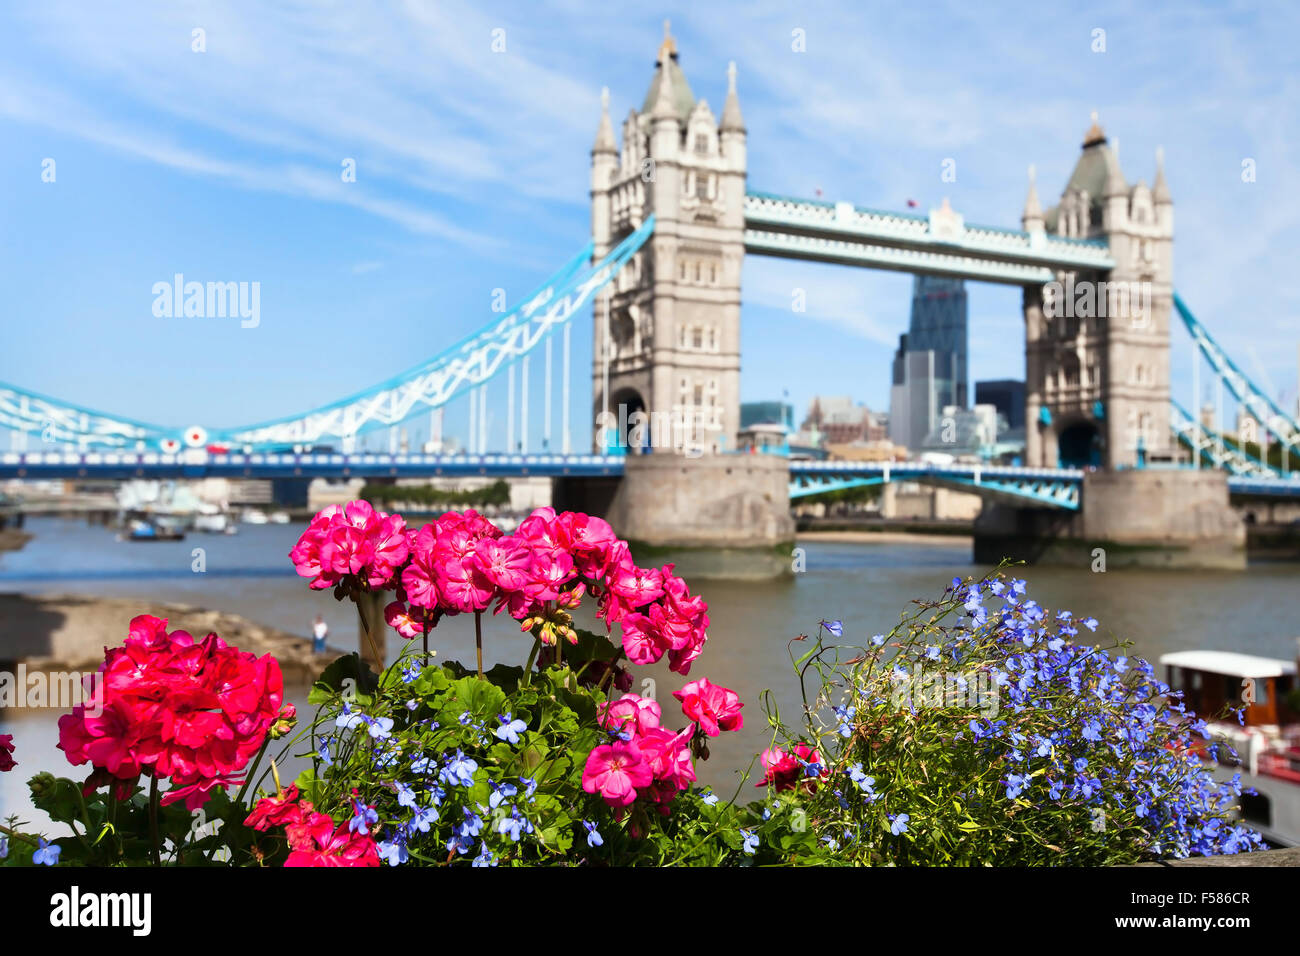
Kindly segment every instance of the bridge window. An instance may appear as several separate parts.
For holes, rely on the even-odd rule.
[[[709,151],[709,136],[705,133],[698,133],[695,137],[695,152],[698,154],[707,154]]]
[[[693,328],[692,341],[692,347],[697,350],[702,350],[704,346],[704,331],[701,327],[697,326]]]

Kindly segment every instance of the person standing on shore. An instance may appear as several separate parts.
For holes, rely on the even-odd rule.
[[[317,615],[313,627],[313,652],[317,654],[323,654],[326,650],[326,638],[328,634],[328,626],[320,615]]]

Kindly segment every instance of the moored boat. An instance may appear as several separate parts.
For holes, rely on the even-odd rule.
[[[1186,708],[1201,716],[1220,713],[1224,707],[1242,708],[1242,722],[1207,719],[1207,729],[1214,740],[1228,743],[1236,757],[1223,746],[1218,749],[1216,775],[1224,780],[1239,772],[1244,790],[1241,800],[1242,821],[1258,830],[1270,843],[1282,846],[1300,846],[1300,682],[1297,678],[1297,662],[1224,651],[1190,650],[1163,654],[1158,662],[1166,668],[1165,680],[1174,691],[1181,691]]]

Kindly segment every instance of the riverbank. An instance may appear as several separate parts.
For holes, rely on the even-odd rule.
[[[20,550],[33,536],[29,533],[15,529],[4,529],[0,531],[0,552]]]
[[[103,660],[104,647],[120,645],[128,634],[130,620],[142,613],[168,619],[170,630],[186,630],[198,640],[214,632],[229,644],[257,655],[272,654],[279,662],[286,681],[294,685],[313,681],[332,655],[314,655],[308,639],[252,622],[241,616],[178,603],[137,601],[131,599],[58,594],[46,595],[0,594],[0,661],[10,664],[24,663],[29,671],[95,670]]]
[[[807,530],[797,532],[796,537],[797,542],[805,541],[880,544],[902,544],[925,545],[943,548],[973,547],[973,539],[972,535],[947,532],[941,533],[927,533],[881,530]]]

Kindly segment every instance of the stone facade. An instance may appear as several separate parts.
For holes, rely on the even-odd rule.
[[[1091,472],[1084,476],[1080,512],[1073,513],[987,502],[975,522],[975,561],[994,565],[1005,558],[1040,563],[1064,564],[1097,571],[1133,566],[1179,568],[1245,569],[1246,562],[1246,530],[1240,516],[1230,507],[1226,473],[1220,471],[1154,468]]]
[[[1022,222],[1026,232],[1048,232],[1071,239],[1105,239],[1116,265],[1109,274],[1062,273],[1051,286],[1025,288],[1026,362],[1026,459],[1029,466],[1049,467],[1061,464],[1092,464],[1108,467],[1135,465],[1143,455],[1148,460],[1170,459],[1173,454],[1169,429],[1169,325],[1172,303],[1173,206],[1159,153],[1153,186],[1127,184],[1120,167],[1117,148],[1109,142],[1095,120],[1085,137],[1082,152],[1059,204],[1043,214],[1032,178]]]
[[[650,437],[656,447],[696,444],[707,450],[734,450],[739,426],[740,316],[746,170],[746,134],[736,93],[734,63],[728,71],[728,91],[720,121],[704,100],[696,101],[680,68],[674,41],[666,34],[643,110],[631,110],[622,125],[622,149],[616,147],[606,93],[592,159],[591,187],[594,254],[598,259],[653,213],[657,221],[652,239],[636,254],[594,306],[593,421],[606,409],[618,419],[620,404],[673,424],[671,437],[654,428]],[[603,368],[608,348],[609,396],[606,404]]]

